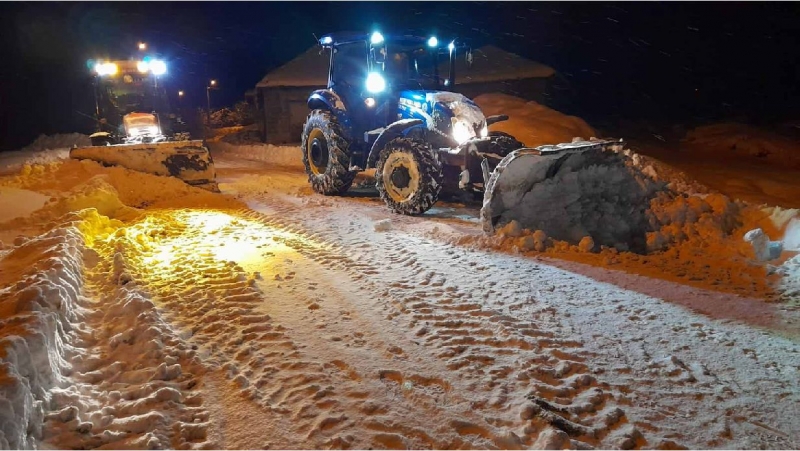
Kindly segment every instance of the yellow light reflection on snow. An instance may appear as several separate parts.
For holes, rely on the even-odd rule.
[[[277,229],[268,224],[220,211],[204,210],[155,211],[143,220],[127,228],[126,235],[141,246],[143,271],[162,277],[177,277],[182,270],[190,269],[194,272],[214,271],[214,267],[219,268],[230,262],[234,262],[248,272],[259,272],[264,276],[274,272],[288,258],[302,258],[294,247],[300,246],[319,247],[317,243],[301,235]]]

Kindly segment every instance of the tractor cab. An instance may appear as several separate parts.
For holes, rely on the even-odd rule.
[[[373,130],[387,125],[400,117],[404,97],[408,101],[415,93],[417,97],[426,93],[439,92],[454,84],[456,45],[452,42],[443,49],[436,37],[398,36],[385,39],[379,32],[371,34],[341,33],[326,35],[320,39],[320,45],[331,50],[328,90],[334,91],[346,107],[351,126],[358,130]]]
[[[522,145],[510,136],[500,145],[500,139],[489,135],[488,125],[504,119],[499,116],[486,118],[474,102],[461,94],[447,91],[455,85],[455,61],[459,49],[454,40],[443,46],[436,37],[390,36],[386,38],[378,31],[371,34],[337,33],[323,36],[318,43],[330,52],[328,87],[312,92],[308,100],[310,113],[304,125],[301,143],[304,165],[313,189],[321,194],[341,194],[348,190],[357,172],[374,168],[376,172],[376,189],[393,211],[406,214],[420,214],[432,206],[442,189],[472,190],[482,182],[479,175],[486,173],[481,164],[486,154],[500,156]]]

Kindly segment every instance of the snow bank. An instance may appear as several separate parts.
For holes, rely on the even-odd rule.
[[[112,238],[142,240],[138,237],[117,233],[124,223],[99,214],[96,209],[90,208],[66,214],[51,231],[29,240],[21,239],[0,261],[0,449],[42,448],[71,449],[88,447],[118,449],[157,448],[216,448],[207,438],[208,412],[202,409],[202,398],[194,388],[197,375],[205,372],[194,351],[185,345],[160,315],[155,305],[130,275],[127,260]],[[102,297],[90,298],[92,293],[102,293]]]
[[[41,135],[29,145],[19,150],[23,152],[38,152],[55,149],[68,149],[74,146],[86,146],[90,145],[90,140],[88,135],[77,133],[65,134]]]
[[[146,207],[163,208],[177,207],[189,204],[212,208],[239,208],[243,205],[226,196],[220,196],[208,191],[188,185],[176,178],[157,176],[117,167],[105,167],[96,162],[87,160],[67,160],[57,164],[25,166],[15,176],[0,180],[0,188],[31,191],[47,195],[49,199],[40,209],[27,217],[15,219],[5,226],[25,224],[44,224],[66,213],[87,208],[95,208],[103,215],[119,219],[131,217],[139,213],[135,209]]]
[[[687,133],[684,142],[699,151],[717,155],[721,157],[740,156],[756,158],[772,163],[800,169],[800,143],[772,132],[748,125],[737,123],[722,123],[697,128]]]
[[[509,120],[490,126],[491,130],[502,131],[512,135],[529,147],[535,147],[540,145],[570,142],[573,137],[583,137],[588,138],[597,135],[594,129],[579,117],[569,116],[532,101],[527,101],[521,98],[499,93],[478,95],[474,100],[486,116],[504,114],[509,116]]]
[[[42,423],[45,413],[52,407],[53,397],[51,390],[63,386],[72,367],[63,357],[72,340],[67,336],[79,319],[78,300],[82,285],[84,242],[78,229],[70,224],[28,241],[16,247],[0,261],[0,447],[4,449],[36,448],[38,440],[42,438]]]
[[[274,165],[297,167],[302,167],[302,156],[299,145],[295,146],[278,146],[267,144],[235,145],[220,141],[218,142],[208,143],[213,155],[223,155],[252,160],[260,161]]]
[[[0,186],[0,223],[28,215],[34,211],[42,207],[47,201],[49,197],[33,191]]]
[[[77,133],[71,133],[69,134],[41,135],[29,145],[19,150],[0,153],[0,171],[6,172],[18,170],[26,165],[45,164],[64,160],[69,158],[69,149],[75,145],[80,146],[89,145],[90,141],[89,136]]]

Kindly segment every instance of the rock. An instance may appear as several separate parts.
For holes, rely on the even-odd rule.
[[[780,241],[770,241],[768,245],[768,249],[769,259],[772,260],[776,259],[780,257],[783,250],[783,243]]]
[[[523,449],[523,443],[519,436],[517,436],[513,431],[508,431],[496,438],[496,444],[502,449]]]
[[[532,446],[532,449],[547,450],[560,450],[569,447],[570,441],[568,435],[563,431],[551,428],[547,428],[541,432]]]
[[[536,240],[531,236],[525,236],[520,238],[518,247],[524,251],[530,251],[536,249]]]
[[[517,238],[523,235],[523,230],[520,224],[517,220],[513,220],[507,224],[502,228],[500,230],[500,234],[509,237]]]
[[[755,258],[759,261],[766,261],[778,258],[783,250],[783,243],[780,241],[770,241],[769,238],[763,230],[759,228],[748,231],[743,238],[746,242],[750,243],[753,248]]]
[[[539,252],[545,251],[547,247],[547,235],[544,231],[540,230],[536,230],[533,234],[534,244],[534,249]]]
[[[622,427],[611,440],[612,446],[617,449],[626,450],[636,448],[640,441],[644,441],[644,437],[641,433],[635,426],[629,424]]]
[[[373,226],[374,227],[374,231],[379,232],[383,232],[388,231],[392,229],[392,221],[389,219],[386,219],[375,222]]]
[[[591,236],[584,236],[580,241],[578,247],[579,250],[584,253],[589,253],[594,250],[595,244]]]

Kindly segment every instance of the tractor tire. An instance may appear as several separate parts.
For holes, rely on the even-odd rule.
[[[349,170],[350,156],[348,151],[349,143],[343,134],[341,127],[331,113],[323,110],[313,110],[309,115],[304,125],[301,143],[302,159],[310,185],[315,192],[325,195],[340,195],[346,193],[352,184],[357,173]]]
[[[490,131],[489,134],[490,141],[489,146],[489,152],[504,157],[513,151],[526,146],[523,143],[519,141],[511,135],[500,131]]]
[[[436,202],[443,185],[443,167],[436,152],[426,142],[405,138],[396,138],[388,143],[381,152],[376,168],[376,186],[381,198],[393,212],[406,215],[419,215],[430,209]]]

